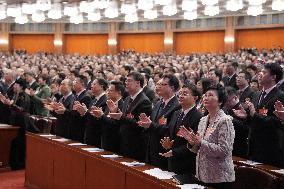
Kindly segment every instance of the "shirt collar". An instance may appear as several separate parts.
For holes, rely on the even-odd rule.
[[[188,112],[194,108],[195,106],[194,104],[193,106],[185,110],[183,110],[184,114],[184,116],[186,116]]]
[[[69,94],[68,94],[62,97],[66,100],[72,93],[71,91],[70,91]]]
[[[82,90],[77,94],[75,95],[78,97],[86,90],[84,89]]]
[[[265,90],[266,95],[270,93],[268,92],[270,92],[277,86],[275,85]]]
[[[137,93],[132,96],[131,97],[133,101],[135,100],[139,93],[140,94],[143,90],[143,88],[141,88]]]
[[[100,98],[105,95],[105,93],[101,93],[100,95],[95,97],[98,102]]]
[[[284,81],[284,79],[281,79],[277,84],[279,87]]]
[[[175,96],[174,94],[173,96],[166,100],[165,101],[163,100],[165,104],[165,107]]]

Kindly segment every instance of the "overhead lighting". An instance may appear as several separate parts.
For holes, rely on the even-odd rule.
[[[63,41],[61,40],[54,40],[54,45],[57,46],[62,46],[63,45]]]
[[[149,19],[154,19],[158,17],[158,14],[156,9],[154,10],[145,10],[144,13],[144,18]]]
[[[5,45],[9,44],[9,41],[6,39],[0,39],[0,45]]]
[[[272,5],[272,10],[281,11],[283,11],[284,9],[284,0],[273,0]]]
[[[125,22],[133,23],[138,21],[138,17],[137,13],[135,13],[133,14],[125,15]]]
[[[205,5],[209,6],[216,5],[218,2],[218,0],[201,0],[202,4]]]
[[[219,11],[219,6],[217,5],[213,5],[215,6],[205,6],[204,13],[205,15],[210,16],[214,16],[219,14],[220,10]]]
[[[77,14],[79,15],[71,16],[70,19],[70,23],[77,24],[83,23],[83,15],[81,14]]]
[[[37,11],[33,14],[32,15],[32,20],[36,22],[43,22],[45,19],[45,15],[43,11]]]
[[[36,4],[24,3],[22,5],[22,13],[25,14],[33,14],[36,10]]]
[[[109,8],[108,6],[105,10],[105,16],[108,18],[113,18],[118,17],[118,11],[117,2],[115,1],[113,1],[109,3]]]
[[[21,14],[15,18],[15,23],[20,24],[24,24],[28,23],[28,19],[27,15]]]
[[[233,37],[225,37],[224,40],[224,42],[229,43],[231,43],[235,41],[235,38]]]
[[[182,10],[189,11],[196,10],[197,8],[197,0],[183,0],[182,3]]]
[[[163,9],[163,15],[172,16],[176,14],[177,12],[177,6],[175,1],[173,0],[172,0],[170,4],[164,6]]]
[[[132,14],[136,12],[137,11],[135,3],[130,3],[132,4],[128,3],[122,3],[121,8],[121,13],[126,14]]]
[[[267,1],[265,0],[248,0],[249,4],[249,5],[253,5],[258,6],[256,5],[261,5]]]
[[[105,9],[109,7],[111,3],[109,0],[97,0],[95,1],[97,4],[99,9]],[[112,4],[114,2],[113,0]]]
[[[7,17],[6,14],[6,6],[4,4],[0,4],[0,20],[5,19]]]
[[[226,9],[229,11],[237,11],[243,8],[243,1],[241,0],[229,0],[228,2],[227,0]]]
[[[155,0],[155,4],[160,5],[167,5],[171,3],[173,1],[171,0]]]
[[[249,6],[247,12],[248,15],[253,16],[257,16],[263,13],[262,5],[258,5],[254,6]]]
[[[165,38],[164,40],[164,44],[173,44],[173,39],[171,38]]]
[[[145,10],[149,10],[153,8],[154,4],[153,5],[153,0],[138,0],[138,9]]]
[[[64,14],[64,15],[71,16],[69,17],[74,16],[75,16],[79,14],[78,7],[75,5],[68,5],[64,7],[64,12],[63,10]]]
[[[197,10],[192,10],[194,11],[185,11],[184,14],[184,19],[188,20],[192,20],[197,19]]]
[[[117,45],[117,43],[116,39],[108,39],[108,45]]]
[[[52,19],[60,19],[62,16],[61,5],[60,3],[56,3],[52,5],[52,10],[51,8],[48,12],[48,17]]]
[[[36,4],[36,8],[42,11],[46,11],[51,9],[51,1],[49,0],[37,0]]]
[[[94,12],[89,12],[87,18],[89,19],[87,20],[94,21],[99,21],[101,18],[100,12],[98,11]]]
[[[81,1],[79,7],[80,12],[84,13],[88,13],[89,11],[90,3],[85,1]]]
[[[11,5],[13,6],[8,6],[7,9],[7,16],[13,17],[17,17],[21,15],[21,7],[16,5]]]

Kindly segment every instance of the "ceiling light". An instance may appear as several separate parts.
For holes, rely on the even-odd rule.
[[[70,19],[70,23],[77,24],[83,23],[83,15],[82,14],[78,14],[78,15],[71,16]]]
[[[22,13],[25,14],[33,14],[36,10],[36,4],[24,3],[22,5]]]
[[[7,16],[16,17],[20,16],[21,14],[21,7],[16,5],[11,5],[13,6],[8,6],[7,11]]]
[[[172,16],[176,14],[177,12],[177,6],[175,1],[173,0],[172,1],[170,4],[164,6],[163,9],[163,15]]]
[[[184,19],[188,20],[192,20],[197,19],[197,10],[193,10],[195,11],[185,11],[184,14]]]
[[[219,6],[217,5],[213,5],[215,6],[205,6],[204,13],[205,15],[209,16],[213,16],[218,15],[220,10],[219,11]]]
[[[243,1],[241,0],[229,0],[228,2],[227,0],[226,9],[229,11],[237,11],[243,8]]]
[[[262,5],[258,5],[254,6],[249,6],[247,12],[248,15],[253,16],[257,16],[263,13]]]
[[[155,0],[155,4],[162,5],[167,5],[171,3],[173,1],[171,0]]]
[[[105,16],[108,18],[113,18],[118,17],[118,11],[117,2],[115,1],[113,1],[109,3],[109,7],[105,9]]]
[[[201,0],[202,4],[205,5],[211,6],[217,4],[218,2],[218,0]]]
[[[0,20],[5,19],[7,17],[6,14],[6,6],[4,4],[0,4]]]
[[[24,24],[28,23],[28,19],[27,15],[23,14],[21,14],[15,18],[15,23],[20,24]]]
[[[198,9],[197,8],[197,0],[183,0],[182,3],[182,10],[190,11]]]
[[[250,6],[251,5],[260,5],[266,2],[266,0],[248,0]]]
[[[61,4],[59,3],[54,4],[52,6],[52,10],[51,8],[48,12],[48,17],[52,19],[60,19],[62,16],[61,8]]]
[[[148,10],[152,9],[154,5],[153,4],[153,0],[138,0],[138,9],[144,10]]]
[[[89,12],[87,18],[89,19],[87,20],[94,21],[99,21],[101,18],[100,12],[98,11],[94,12]]]
[[[273,0],[272,5],[272,10],[281,11],[283,11],[284,9],[284,0]]]
[[[138,21],[138,17],[137,13],[133,13],[135,14],[131,14],[125,15],[125,22],[133,23],[137,21]]]
[[[97,0],[95,1],[97,4],[99,9],[105,9],[109,7],[110,5],[111,4],[115,1],[111,2],[108,0]]]
[[[135,3],[130,3],[132,4],[126,3],[122,3],[121,8],[121,13],[126,14],[132,14],[136,12],[136,7]]]
[[[45,16],[43,11],[36,11],[36,12],[32,14],[32,20],[36,22],[43,22],[45,20]]]
[[[154,19],[158,17],[158,15],[157,10],[145,10],[144,13],[144,18],[149,19]]]
[[[42,11],[46,11],[51,9],[51,1],[49,0],[37,0],[36,4],[36,8]]]
[[[79,14],[78,7],[75,5],[68,5],[64,7],[64,15],[71,16],[69,17],[74,16],[75,16]]]

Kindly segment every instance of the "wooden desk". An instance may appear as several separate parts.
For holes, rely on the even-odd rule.
[[[81,147],[89,147],[87,146],[82,146],[78,147],[67,145],[71,142],[60,142],[52,140],[46,137],[28,133],[27,136],[26,172],[25,186],[29,188],[54,189],[89,189],[93,188],[106,189],[154,189],[174,189],[179,188],[169,180],[161,180],[146,174],[142,171],[155,167],[148,165],[137,167],[129,167],[120,163],[122,161],[133,161],[132,159],[126,158],[109,159],[101,156],[101,154],[114,154],[106,151],[103,152],[93,153],[82,150]]]
[[[17,136],[19,127],[16,127],[4,124],[0,124],[0,163],[0,172],[3,171],[9,170],[10,169],[9,165],[9,161],[11,144],[12,140]]]

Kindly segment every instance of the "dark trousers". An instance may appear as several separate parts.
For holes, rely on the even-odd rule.
[[[222,183],[204,183],[205,186],[214,188],[215,189],[232,189],[233,187],[232,188],[233,182],[224,182]]]

